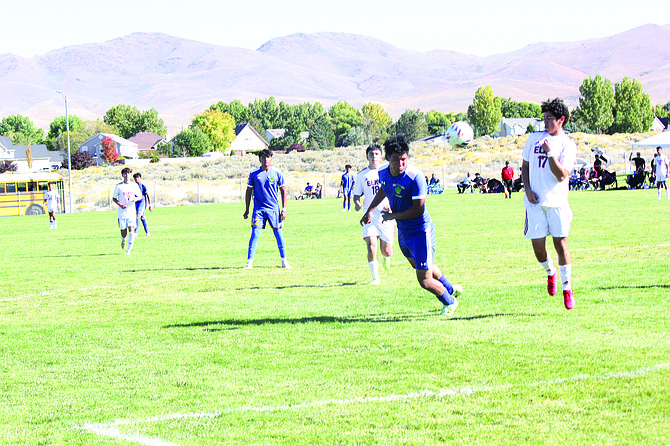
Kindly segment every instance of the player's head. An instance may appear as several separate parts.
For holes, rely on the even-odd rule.
[[[560,98],[555,98],[542,102],[541,106],[541,110],[544,115],[545,131],[550,134],[553,135],[557,134],[568,122],[570,114],[568,108]]]
[[[637,152],[637,156],[638,158],[641,157],[641,153],[639,152]]]
[[[261,165],[262,169],[267,170],[271,165],[273,154],[272,150],[267,149],[265,149],[259,152],[259,158]]]
[[[140,184],[142,181],[142,177],[141,173],[138,172],[133,175],[133,177],[136,183]]]
[[[505,164],[506,167],[508,167],[510,163],[508,162],[510,161],[506,161]]]
[[[352,166],[350,164],[346,164],[348,165],[345,165],[345,171],[348,172],[352,169]]]
[[[369,168],[376,168],[380,165],[383,158],[381,146],[377,144],[373,144],[368,146],[366,150],[366,157],[369,162]]]
[[[659,156],[662,152],[662,146],[661,148],[660,146],[656,148],[656,151]]]
[[[130,177],[132,173],[132,169],[128,167],[122,169],[121,174],[124,179],[125,180],[129,180]]]
[[[409,145],[404,134],[398,134],[388,138],[384,144],[384,149],[386,160],[389,161],[389,165],[390,173],[394,176],[396,176],[403,173],[407,165],[407,162],[409,158]]]

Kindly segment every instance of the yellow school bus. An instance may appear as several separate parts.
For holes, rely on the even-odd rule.
[[[56,188],[59,193],[61,208],[60,213],[64,212],[64,190],[63,181],[59,174],[51,173],[33,173],[27,174],[5,173],[0,175],[0,217],[9,216],[35,215],[44,214],[46,209],[43,206],[45,194],[48,190],[48,184],[52,182],[56,185]]]

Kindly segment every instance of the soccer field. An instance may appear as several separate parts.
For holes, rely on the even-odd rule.
[[[436,262],[453,283],[464,285],[465,293],[453,318],[440,317],[441,303],[417,285],[414,273],[397,248],[390,271],[381,270],[382,285],[372,287],[358,222],[361,213],[342,213],[339,199],[289,201],[285,233],[291,270],[281,269],[275,240],[268,228],[261,234],[253,270],[243,270],[250,231],[242,203],[160,208],[147,215],[152,237],[139,236],[130,257],[121,249],[115,211],[59,215],[58,229],[50,232],[46,216],[1,219],[3,275],[0,303],[0,445],[416,444],[555,445],[670,444],[670,200],[657,200],[655,190],[570,192],[574,218],[570,239],[576,307],[565,311],[561,295],[547,296],[546,277],[523,236],[524,211],[520,193],[505,201],[502,195],[457,194],[449,189],[444,195],[429,196],[426,205],[438,228]]]

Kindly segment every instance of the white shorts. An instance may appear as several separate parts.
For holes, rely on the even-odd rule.
[[[56,214],[59,210],[59,208],[57,206],[55,207],[48,206],[47,211],[49,213],[56,212]]]
[[[560,238],[568,237],[573,216],[573,214],[569,206],[559,207],[528,206],[526,209],[526,214],[524,234],[526,239],[538,239],[547,237],[549,235]]]
[[[122,230],[130,228],[134,228],[136,225],[136,218],[118,218],[119,229]]]
[[[658,173],[656,177],[656,183],[663,182],[667,181],[667,176],[662,173]]]
[[[363,238],[372,237],[377,237],[387,243],[392,243],[395,233],[396,226],[394,221],[387,221],[383,222],[380,218],[374,218],[372,222],[368,223],[363,226],[362,233]]]

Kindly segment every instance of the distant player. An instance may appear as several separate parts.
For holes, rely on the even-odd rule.
[[[567,241],[573,215],[568,202],[569,178],[576,159],[576,145],[562,129],[569,119],[569,110],[560,98],[542,102],[541,107],[544,117],[545,131],[532,133],[528,138],[523,149],[522,175],[525,189],[524,204],[526,209],[525,238],[531,240],[535,256],[547,273],[548,277],[548,294],[554,296],[557,292],[557,272],[550,255],[546,249],[546,237],[551,234],[557,255],[562,282],[565,309],[572,309],[576,303],[572,289],[571,278],[572,263]]]
[[[354,176],[351,172],[352,166],[348,164],[345,167],[345,172],[341,178],[340,191],[343,196],[343,208],[342,212],[351,211],[351,196],[353,191],[355,180]]]
[[[139,228],[140,220],[142,224],[145,231],[146,237],[151,235],[148,229],[148,225],[145,216],[145,212],[147,208],[152,211],[153,207],[146,185],[143,184],[141,174],[138,172],[133,175],[133,177],[142,194],[142,199],[136,202],[137,221],[136,222],[135,233],[136,235]]]
[[[388,200],[384,199],[374,210],[371,221],[363,225],[363,238],[366,244],[368,263],[372,277],[372,284],[377,286],[380,282],[377,257],[377,243],[379,239],[379,245],[384,261],[384,268],[389,270],[392,253],[392,245],[395,232],[395,223],[391,221],[384,221],[381,214],[382,210],[390,210]],[[383,159],[381,147],[374,143],[366,149],[366,157],[369,163],[368,167],[359,172],[356,178],[353,194],[354,196],[355,210],[368,209],[380,187],[378,169]],[[362,195],[364,198],[363,206],[359,201]]]
[[[261,229],[264,229],[268,221],[272,228],[278,245],[283,269],[291,269],[286,257],[285,241],[282,230],[283,222],[286,218],[287,193],[284,178],[281,172],[271,166],[273,154],[270,150],[264,149],[259,153],[260,167],[250,173],[245,198],[246,209],[243,215],[244,220],[248,218],[252,194],[254,199],[254,207],[251,222],[252,234],[249,242],[247,263],[243,269],[251,269],[253,265],[253,260]],[[282,210],[278,206],[278,198],[281,194]]]
[[[505,198],[511,198],[513,186],[514,173],[514,169],[510,165],[509,161],[505,161],[505,166],[502,170],[501,174],[505,191]]]
[[[49,190],[45,193],[44,200],[44,205],[46,205],[50,223],[49,229],[57,229],[57,222],[56,215],[60,209],[60,197],[57,190],[55,190],[55,183],[48,183]]]
[[[417,168],[408,164],[409,156],[409,146],[404,135],[400,134],[388,139],[384,144],[385,155],[390,164],[379,169],[380,189],[360,221],[363,225],[372,221],[375,209],[388,196],[391,212],[382,211],[382,217],[384,221],[397,220],[399,248],[415,270],[417,279],[421,287],[433,293],[443,305],[442,315],[452,316],[459,303],[456,299],[463,291],[462,286],[452,285],[433,262],[435,246],[435,226],[425,207],[425,201],[427,194],[427,185],[423,173]]]
[[[667,183],[668,173],[670,170],[670,163],[668,157],[662,153],[662,147],[657,147],[656,151],[656,155],[652,163],[655,173],[655,178],[658,194],[658,199],[661,199],[661,188],[665,188],[666,192],[666,197],[670,200],[670,191],[668,190]]]
[[[121,248],[126,250],[126,255],[130,255],[131,250],[134,242],[135,229],[137,217],[135,202],[142,199],[141,191],[135,182],[131,181],[132,169],[127,167],[121,170],[123,181],[117,184],[114,190],[112,199],[118,206],[118,223],[122,240],[121,244]],[[128,236],[128,240],[126,244],[126,236]]]

